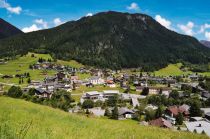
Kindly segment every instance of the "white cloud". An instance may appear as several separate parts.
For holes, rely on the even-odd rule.
[[[48,23],[42,19],[36,19],[35,22],[37,24],[42,25],[42,27],[46,29],[47,27],[48,29]]]
[[[14,7],[13,7],[8,3],[4,0],[0,0],[0,8],[4,8],[5,9],[11,13],[16,14],[20,14],[22,12],[22,8],[20,6]]]
[[[205,36],[208,41],[210,41],[210,32],[205,32]]]
[[[206,24],[208,23],[205,24],[201,26],[199,31],[197,32],[200,33],[204,33],[206,29],[210,29],[210,24]]]
[[[133,2],[134,3],[129,4],[131,5],[126,7],[128,8],[126,9],[131,10],[135,10],[136,11],[141,9],[139,8],[138,4]]]
[[[21,30],[26,33],[35,31],[43,29],[39,27],[35,24],[31,25],[30,27],[26,27]]]
[[[193,36],[195,34],[193,30],[194,26],[194,23],[190,21],[185,25],[177,25],[179,29],[187,35]]]
[[[171,29],[171,22],[168,20],[164,18],[159,15],[156,15],[155,18],[155,20],[165,27],[169,29]]]
[[[59,25],[63,24],[63,23],[60,18],[55,18],[53,21],[53,22],[55,26],[59,26]]]
[[[93,13],[88,13],[86,16],[86,17],[93,16]]]

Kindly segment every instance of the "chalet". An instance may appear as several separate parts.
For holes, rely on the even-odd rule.
[[[189,107],[186,107],[189,105],[183,105],[181,106],[171,106],[166,109],[166,115],[170,116],[171,117],[176,118],[176,116],[180,113],[182,113],[184,117],[187,117],[185,118],[189,117]]]
[[[75,83],[78,82],[79,78],[78,76],[71,76],[70,79],[72,83],[75,82]]]
[[[38,96],[40,98],[51,98],[52,93],[46,90],[40,88],[36,88],[35,91],[35,96]]]
[[[210,98],[210,94],[209,91],[202,91],[201,94],[202,99],[205,100],[209,99]]]
[[[116,86],[116,85],[113,81],[109,80],[106,81],[106,86],[110,87],[111,88],[115,88]]]
[[[92,76],[89,80],[89,82],[93,84],[94,85],[100,85],[105,83],[104,79],[100,78],[102,77],[96,76]]]
[[[49,76],[45,78],[44,81],[44,82],[48,83],[52,83],[57,82],[57,77],[55,76]]]
[[[119,108],[118,111],[118,119],[130,119],[135,117],[135,112],[132,110],[127,109],[129,108]]]
[[[151,86],[153,87],[148,87],[149,89],[149,93],[150,95],[154,95],[159,94],[162,89],[162,94],[168,96],[169,96],[169,95],[172,91],[172,89],[167,87],[161,87],[163,88],[157,87],[155,87]],[[138,92],[142,92],[145,87],[141,86],[136,86],[136,91]]]
[[[149,121],[149,125],[161,127],[166,128],[172,128],[172,124],[168,121],[163,118],[159,118],[151,121]]]
[[[66,76],[67,75],[62,72],[58,72],[56,75],[59,81],[62,81]]]

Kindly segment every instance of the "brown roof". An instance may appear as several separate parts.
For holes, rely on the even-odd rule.
[[[171,114],[172,112],[175,117],[176,115],[177,117],[178,113],[183,113],[181,114],[188,115],[189,113],[190,112],[183,107],[179,106],[178,107],[176,106],[171,106],[166,109],[171,112]]]
[[[153,120],[149,122],[149,125],[161,127],[172,128],[172,124],[168,121],[163,118],[159,118],[154,120]]]

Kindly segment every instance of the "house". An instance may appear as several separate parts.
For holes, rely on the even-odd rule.
[[[190,132],[192,132],[197,131],[195,132],[201,134],[202,132],[206,132],[204,133],[210,137],[210,123],[206,121],[196,121],[194,122],[185,122],[185,124],[187,128]]]
[[[75,82],[75,83],[78,82],[79,78],[78,76],[74,75],[75,76],[71,76],[70,79],[72,83]]]
[[[205,114],[205,118],[210,121],[210,112],[209,112]]]
[[[129,119],[134,118],[135,114],[135,112],[134,111],[124,107],[123,108],[119,108],[118,111],[118,119]]]
[[[44,81],[46,83],[50,83],[57,82],[57,77],[55,76],[49,76],[45,78]]]
[[[168,121],[163,118],[159,118],[151,121],[149,121],[149,125],[161,127],[166,128],[172,128],[172,124]]]
[[[202,91],[201,96],[203,99],[204,100],[206,100],[210,98],[210,94],[209,91]]]
[[[100,78],[102,77],[96,76],[92,76],[89,80],[89,82],[93,84],[94,85],[100,85],[105,83],[104,79]]]
[[[38,96],[40,98],[51,98],[52,94],[52,93],[46,90],[40,88],[36,88],[35,91],[35,96]]]
[[[136,91],[138,92],[142,92],[145,87],[141,86],[136,86]]]
[[[113,81],[109,80],[107,80],[106,83],[107,86],[111,88],[115,88],[116,86],[116,85]]]
[[[167,113],[165,114],[171,117],[176,118],[176,115],[177,117],[179,113],[182,113],[185,118],[186,116],[186,119],[189,115],[189,107],[188,109],[187,105],[184,105],[180,106],[171,106],[167,108],[165,113]]]
[[[119,90],[104,90],[103,93],[103,97],[106,98],[115,97],[113,96],[119,95]]]
[[[56,75],[59,81],[61,81],[67,76],[62,72],[58,72]]]

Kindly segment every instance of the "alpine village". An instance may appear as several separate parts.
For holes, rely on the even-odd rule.
[[[86,16],[74,21],[70,21],[53,28],[28,33],[24,33],[20,30],[3,19],[0,19],[0,138],[5,139],[40,138],[59,139],[63,138],[76,139],[109,139],[154,139],[208,139],[210,135],[210,50],[208,47],[209,41],[199,41],[193,37],[179,34],[164,27],[154,19],[148,15],[137,13],[126,13],[111,11],[100,12],[90,16]]]

